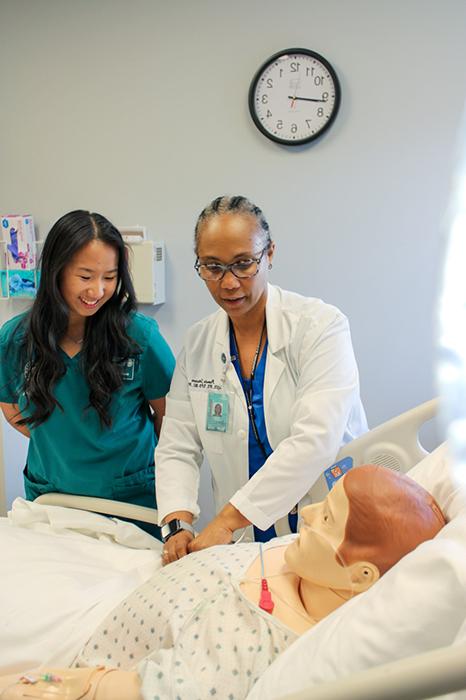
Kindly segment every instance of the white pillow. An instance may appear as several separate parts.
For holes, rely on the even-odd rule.
[[[466,643],[466,619],[454,641],[453,646],[464,646]],[[466,700],[466,690],[462,690],[457,692],[442,696],[442,700]]]
[[[272,699],[348,675],[358,671],[451,644],[458,633],[465,618],[466,602],[466,512],[463,501],[449,479],[445,449],[443,445],[413,469],[411,475],[433,494],[447,517],[452,519],[434,539],[423,543],[384,575],[370,590],[348,602],[302,636],[273,663],[258,681],[248,696],[248,700]]]
[[[445,516],[448,521],[452,520],[457,514],[466,508],[466,499],[464,494],[457,485],[453,483],[450,467],[450,457],[448,451],[447,443],[444,443],[435,450],[410,470],[407,474],[429,491],[439,504]]]

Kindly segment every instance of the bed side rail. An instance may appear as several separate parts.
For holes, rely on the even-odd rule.
[[[438,411],[439,399],[432,399],[417,406],[385,422],[342,447],[337,456],[336,463],[349,456],[353,461],[353,466],[358,466],[364,464],[378,464],[400,472],[405,473],[426,456],[427,452],[422,446],[419,439],[419,432],[423,424],[434,417]],[[329,490],[324,476],[321,475],[311,490],[312,502],[317,502],[325,498]]]
[[[56,493],[48,493],[42,495],[35,499],[35,502],[46,505],[56,505],[66,507],[79,509],[109,515],[137,520],[148,523],[157,524],[158,520],[158,514],[156,509],[113,500],[100,498]]]
[[[427,455],[427,451],[420,445],[419,432],[422,425],[435,416],[438,412],[439,400],[435,398],[421,404],[383,423],[343,446],[338,453],[335,463],[346,458],[352,458],[352,466],[359,466],[363,464],[378,464],[405,473]],[[310,491],[311,503],[317,503],[324,499],[328,493],[329,488],[323,473],[317,480]],[[275,529],[278,535],[285,535],[291,533],[286,515],[275,523]]]
[[[438,649],[353,674],[336,681],[329,682],[301,691],[284,696],[279,700],[401,700],[424,700],[443,696],[450,693],[466,689],[466,644]]]

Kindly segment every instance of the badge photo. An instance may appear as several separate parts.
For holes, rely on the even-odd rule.
[[[229,423],[230,404],[228,394],[213,392],[209,392],[207,402],[206,431],[227,432]]]

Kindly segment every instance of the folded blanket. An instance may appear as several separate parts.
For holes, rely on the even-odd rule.
[[[29,529],[40,532],[72,536],[76,534],[85,535],[92,538],[110,541],[129,547],[139,549],[154,549],[160,553],[162,546],[160,542],[133,524],[114,518],[76,509],[52,505],[44,505],[18,497],[13,503],[8,515],[9,521],[15,526]]]

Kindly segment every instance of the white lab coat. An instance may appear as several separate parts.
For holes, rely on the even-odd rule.
[[[187,333],[184,347],[178,359],[167,402],[159,443],[156,449],[156,494],[160,521],[172,511],[185,510],[199,516],[198,498],[199,472],[204,453],[211,468],[214,497],[217,513],[229,500],[249,521],[264,530],[287,513],[299,502],[301,506],[309,501],[308,492],[325,468],[332,465],[341,445],[367,431],[367,423],[360,399],[358,375],[347,319],[338,309],[314,298],[307,298],[269,285],[266,310],[268,344],[264,384],[264,410],[268,439],[274,451],[251,480],[248,474],[248,448],[249,420],[243,389],[230,358],[228,315],[221,309],[192,326]],[[230,398],[230,424],[228,433],[206,431],[208,395],[209,391],[228,393]]]

